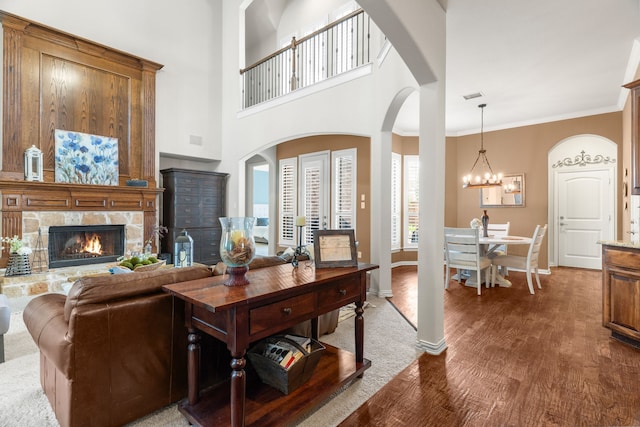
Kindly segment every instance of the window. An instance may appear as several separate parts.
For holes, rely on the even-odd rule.
[[[402,209],[401,185],[402,179],[402,162],[401,155],[397,153],[392,153],[391,162],[391,250],[397,250],[401,249],[402,221],[401,215]]]
[[[404,155],[404,201],[403,205],[404,209],[404,248],[418,248],[419,219],[418,217],[419,211],[419,156],[415,155]]]
[[[357,178],[356,169],[356,149],[348,149],[346,150],[336,151],[332,153],[333,200],[332,207],[332,227],[335,229],[355,229],[356,209],[356,182]]]
[[[294,224],[296,214],[297,200],[297,158],[280,159],[279,166],[279,215],[280,219],[279,226],[279,245],[284,246],[296,246]]]
[[[312,244],[314,230],[331,228],[338,229],[356,229],[357,179],[357,148],[332,152],[321,152],[305,154],[295,158],[281,159],[279,163],[279,215],[280,219],[279,242],[281,246],[297,247],[298,239],[295,221],[296,216],[304,216],[306,223],[302,240],[303,244]]]

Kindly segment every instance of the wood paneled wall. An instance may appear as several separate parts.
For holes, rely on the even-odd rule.
[[[124,186],[127,179],[145,179],[155,188],[155,74],[161,65],[114,50],[0,11],[4,34],[3,99],[3,156],[0,180],[23,179],[23,154],[32,144],[43,150],[45,182],[54,182],[54,130],[60,129],[94,134],[118,138],[119,148],[120,182]]]
[[[27,202],[29,193],[37,187],[38,197],[51,196],[52,200],[71,199],[70,192],[78,191],[103,195],[111,201],[104,209],[121,209],[120,196],[125,197],[132,210],[145,211],[145,235],[149,235],[157,220],[156,204],[148,199],[157,197],[155,158],[155,75],[162,65],[53,29],[17,16],[0,11],[3,34],[3,94],[2,167],[0,173],[0,189],[3,195],[2,206],[3,213],[2,236],[20,235],[20,221],[15,216],[23,211],[33,210]],[[119,186],[83,185],[81,189],[76,185],[55,182],[55,145],[54,134],[56,129],[87,133],[118,138]],[[24,151],[34,145],[43,152],[43,170],[44,182],[34,186],[24,183]],[[127,180],[147,180],[148,187],[137,188],[127,187]],[[129,204],[132,195],[139,199],[139,203]],[[82,209],[71,202],[67,209]],[[10,203],[5,196],[11,196]]]

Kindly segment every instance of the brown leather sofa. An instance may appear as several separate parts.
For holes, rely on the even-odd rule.
[[[163,285],[206,277],[224,272],[224,265],[220,264],[211,269],[205,266],[182,268],[162,268],[158,270],[125,274],[88,276],[81,278],[74,283],[67,296],[60,294],[45,294],[34,298],[25,308],[23,315],[26,327],[40,350],[40,374],[41,384],[61,426],[121,426],[186,397],[187,377],[186,359],[187,332],[184,326],[184,306],[181,300],[173,298],[162,290]],[[228,378],[230,358],[222,343],[202,333],[202,357],[209,361],[201,367],[201,383],[210,385]],[[338,310],[319,317],[319,334],[333,333],[338,323]],[[275,256],[256,258],[249,266],[253,269],[284,263],[285,259]],[[292,333],[310,336],[310,322],[305,322],[291,329]]]
[[[153,271],[81,278],[74,283],[67,296],[60,294],[44,294],[33,299],[25,308],[23,316],[27,328],[40,350],[40,377],[42,386],[61,426],[119,426],[139,418],[180,399],[186,395],[186,329],[184,325],[184,305],[161,290],[163,285],[210,276],[212,272],[203,265],[179,269],[160,269]]]

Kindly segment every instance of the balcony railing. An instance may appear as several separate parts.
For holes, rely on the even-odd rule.
[[[290,46],[281,49],[247,68],[240,70],[243,82],[242,95],[243,109],[287,94],[297,89],[306,87],[369,63],[370,37],[370,18],[360,9],[299,40],[293,38]]]

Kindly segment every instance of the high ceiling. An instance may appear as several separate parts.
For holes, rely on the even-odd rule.
[[[479,132],[480,122],[479,103],[487,103],[484,114],[485,131],[622,110],[626,92],[620,87],[633,79],[640,59],[640,0],[538,0],[534,2],[502,0],[448,0],[447,13],[446,135],[460,135]],[[407,100],[396,122],[395,131],[407,135],[418,134],[418,101],[416,95]],[[268,18],[271,24],[279,22],[273,13],[287,4],[287,0],[263,0],[278,6],[269,10]],[[467,100],[462,96],[480,92],[483,97]],[[256,24],[255,28],[266,28]]]

